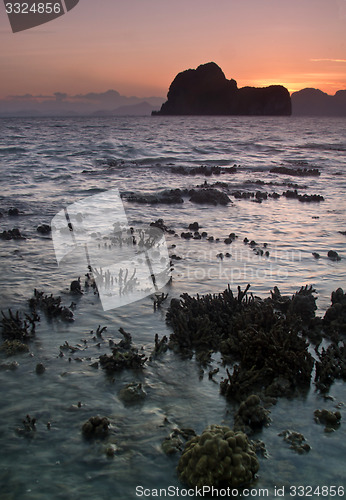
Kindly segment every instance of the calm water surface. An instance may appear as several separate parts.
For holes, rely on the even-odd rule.
[[[69,283],[82,273],[71,260],[58,268],[51,238],[37,234],[36,227],[42,223],[49,223],[55,214],[71,203],[109,189],[146,194],[222,181],[232,201],[227,207],[194,204],[186,197],[181,205],[152,205],[123,202],[130,225],[139,226],[161,218],[180,235],[194,221],[221,242],[187,241],[167,234],[167,246],[177,245],[171,252],[183,257],[174,264],[173,282],[164,289],[171,299],[186,291],[191,294],[223,291],[230,284],[233,289],[250,283],[254,294],[265,297],[276,284],[283,293],[292,294],[305,284],[313,285],[318,297],[318,314],[322,315],[330,303],[330,293],[338,287],[346,288],[346,237],[338,231],[345,231],[346,147],[344,119],[215,117],[201,118],[128,118],[4,119],[0,120],[0,191],[1,231],[18,227],[27,239],[22,241],[0,241],[1,272],[0,309],[25,310],[34,288],[62,296],[65,304],[70,305]],[[234,409],[219,393],[217,384],[226,373],[218,357],[214,357],[212,368],[221,368],[214,381],[199,376],[199,367],[194,360],[184,361],[171,352],[149,363],[141,373],[124,371],[113,378],[90,366],[100,354],[109,353],[109,340],[120,340],[119,327],[131,332],[134,343],[149,355],[153,348],[155,334],[171,334],[164,320],[168,300],[160,311],[154,311],[151,296],[125,307],[104,312],[97,296],[90,292],[77,300],[74,323],[48,322],[43,315],[29,353],[6,359],[2,353],[0,364],[18,361],[17,370],[0,370],[1,385],[0,432],[2,448],[0,463],[1,498],[21,500],[60,499],[106,500],[111,499],[134,499],[136,484],[151,488],[182,487],[176,475],[177,458],[164,456],[160,442],[176,427],[191,427],[200,433],[208,423],[225,423],[232,426]],[[341,402],[342,422],[345,418],[345,385],[339,381],[330,388],[332,399],[325,401],[312,389],[295,400],[281,399],[272,410],[272,424],[257,436],[266,443],[270,458],[260,460],[259,478],[253,488],[267,488],[273,498],[274,486],[307,485],[345,485],[346,432],[344,422],[335,433],[327,434],[312,419],[316,408],[334,409]],[[112,459],[106,457],[101,442],[87,443],[81,435],[81,426],[91,415],[106,415],[111,421],[117,451]],[[282,193],[288,189],[287,183],[298,183],[298,193],[323,194],[324,202],[305,203],[283,197],[255,203],[250,199],[234,199],[232,191],[261,191]],[[118,398],[119,390],[130,381],[141,381],[148,395],[141,405],[127,407]],[[295,455],[277,434],[287,428],[302,432],[312,447],[308,455]],[[173,169],[180,166],[190,168],[202,165],[227,167],[237,164],[236,172],[207,177],[179,175]],[[316,177],[295,177],[270,173],[274,166],[320,169],[321,175]],[[15,433],[27,414],[37,417],[37,431],[31,439]],[[258,256],[242,241],[246,237],[268,247],[269,257]],[[59,357],[60,346],[66,341],[81,348],[76,354]],[[99,346],[91,333],[99,325],[108,327]],[[329,249],[337,250],[342,260],[333,263],[326,257]],[[229,249],[222,240],[232,232],[239,236]],[[17,207],[22,213],[16,218],[6,215],[9,207]],[[40,377],[34,371],[39,361],[47,367]],[[228,251],[233,257],[221,261],[216,255]],[[311,252],[318,252],[322,258],[315,260]]]

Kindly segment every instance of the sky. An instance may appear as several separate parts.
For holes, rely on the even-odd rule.
[[[22,32],[12,33],[3,2],[0,3],[0,99],[24,94],[45,95],[61,92],[71,95],[90,92],[103,92],[112,88],[127,96],[166,96],[170,84],[178,72],[211,61],[217,62],[228,78],[234,78],[240,87],[248,85],[255,86],[282,84],[292,92],[308,87],[318,88],[332,95],[339,89],[346,89],[346,0],[128,0],[120,2],[112,0],[80,0],[77,6],[65,15],[48,23]]]

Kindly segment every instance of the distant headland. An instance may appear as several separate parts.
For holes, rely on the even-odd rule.
[[[189,69],[179,73],[174,79],[170,86],[167,96],[167,101],[163,103],[159,111],[153,111],[152,115],[262,115],[289,116],[292,112],[291,98],[287,89],[280,85],[273,85],[265,88],[245,87],[238,89],[235,79],[228,80],[219,66],[214,61],[199,66],[195,69]]]

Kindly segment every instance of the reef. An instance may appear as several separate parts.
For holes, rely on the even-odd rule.
[[[173,189],[169,190],[165,190],[154,194],[147,194],[125,193],[121,196],[130,202],[134,202],[142,204],[180,204],[184,202],[182,196],[183,192],[179,189]]]
[[[337,429],[339,428],[340,424],[341,417],[341,413],[338,411],[334,412],[324,409],[320,410],[318,409],[314,411],[314,419],[316,423],[325,425],[325,432],[332,432]]]
[[[126,404],[131,404],[141,402],[146,397],[146,393],[142,386],[142,383],[132,382],[123,387],[119,392],[119,399],[120,399]]]
[[[338,288],[337,290],[332,292],[331,297],[331,306],[327,310],[324,316],[323,321],[323,326],[325,331],[331,336],[336,335],[339,333],[346,334],[346,294],[344,293],[342,288]]]
[[[45,295],[43,291],[34,290],[34,295],[29,301],[29,306],[31,310],[35,311],[40,308],[47,316],[49,318],[59,318],[65,321],[73,321],[73,313],[70,308],[62,305],[62,300],[60,296],[54,298],[53,294],[49,295]]]
[[[248,435],[255,431],[257,431],[268,425],[271,421],[269,415],[270,411],[266,409],[261,405],[261,401],[258,395],[253,394],[249,396],[246,400],[241,403],[238,410],[235,415],[234,420],[234,431],[242,431]]]
[[[240,432],[235,432],[226,426],[210,425],[204,430],[200,436],[195,436],[187,442],[178,464],[178,472],[182,481],[193,487],[201,488],[204,486],[223,487],[227,486],[232,487],[240,487],[249,485],[255,480],[255,476],[259,469],[259,463],[253,447],[244,433]]]
[[[24,343],[19,340],[10,340],[6,339],[4,343],[0,345],[0,351],[5,353],[7,357],[12,356],[21,353],[28,352],[29,350],[28,345]]]
[[[200,204],[225,205],[232,202],[231,201],[227,194],[217,189],[213,188],[206,188],[208,189],[193,190],[195,189],[189,191],[190,199],[191,202]]]
[[[132,346],[132,339],[131,334],[127,332],[121,327],[118,331],[125,337],[119,343],[115,344],[112,350],[112,355],[103,354],[99,358],[101,366],[109,373],[120,371],[124,369],[142,369],[147,359],[144,353],[139,353],[138,349]]]
[[[278,434],[283,437],[284,441],[289,443],[292,450],[299,454],[303,454],[309,452],[311,448],[309,444],[307,442],[303,434],[299,433],[300,432],[292,431],[287,429]]]
[[[31,415],[26,415],[26,417],[22,422],[23,427],[18,427],[16,430],[17,434],[24,436],[28,438],[32,438],[35,436],[36,432],[36,425],[37,419],[34,417],[29,416]]]
[[[270,169],[270,173],[282,174],[286,175],[302,177],[313,176],[318,176],[320,175],[320,171],[316,168],[311,169],[305,168],[290,168],[282,166],[278,167],[274,167]]]
[[[4,230],[4,231],[0,233],[0,238],[4,240],[24,240],[26,239],[21,233],[18,228],[14,228],[10,230]]]
[[[260,393],[274,397],[293,394],[296,389],[309,387],[314,360],[308,350],[309,343],[301,336],[302,329],[308,329],[315,315],[316,306],[312,288],[304,287],[291,297],[282,296],[276,287],[271,297],[263,300],[248,293],[249,284],[243,292],[238,286],[238,295],[234,296],[230,288],[219,294],[192,297],[184,293],[180,299],[172,299],[166,318],[169,325],[173,328],[168,347],[190,358],[195,352],[197,360],[207,365],[213,352],[221,352],[223,363],[233,367],[232,372],[226,367],[227,376],[220,384],[221,393],[230,399],[241,401],[249,394]]]
[[[109,427],[110,423],[107,417],[93,416],[88,419],[82,426],[82,433],[85,438],[90,439],[96,438],[98,439],[107,437],[109,431]]]
[[[18,310],[14,314],[10,308],[7,316],[1,310],[2,318],[1,324],[2,328],[2,337],[6,340],[12,341],[16,340],[21,342],[25,342],[30,340],[34,337],[35,333],[36,325],[40,318],[35,311],[30,315],[25,313],[25,318],[23,321]]]
[[[193,176],[198,175],[210,176],[214,175],[218,176],[224,173],[236,173],[237,169],[237,165],[233,165],[232,167],[209,166],[203,165],[198,167],[187,167],[181,166],[175,167],[171,167],[171,172],[182,175],[189,175]]]

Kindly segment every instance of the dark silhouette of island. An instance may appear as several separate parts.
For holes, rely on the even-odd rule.
[[[228,80],[219,66],[214,61],[200,66],[196,69],[189,69],[178,74],[171,84],[167,96],[167,100],[162,106],[160,111],[153,111],[152,115],[277,115],[291,115],[292,110],[290,94],[286,88],[279,85],[275,85],[263,88],[245,87],[238,89],[235,79]]]
[[[296,116],[346,116],[346,90],[340,90],[336,92],[334,96],[329,95],[318,89],[312,88],[305,88],[305,89],[292,93],[291,99],[292,101],[292,113]]]

